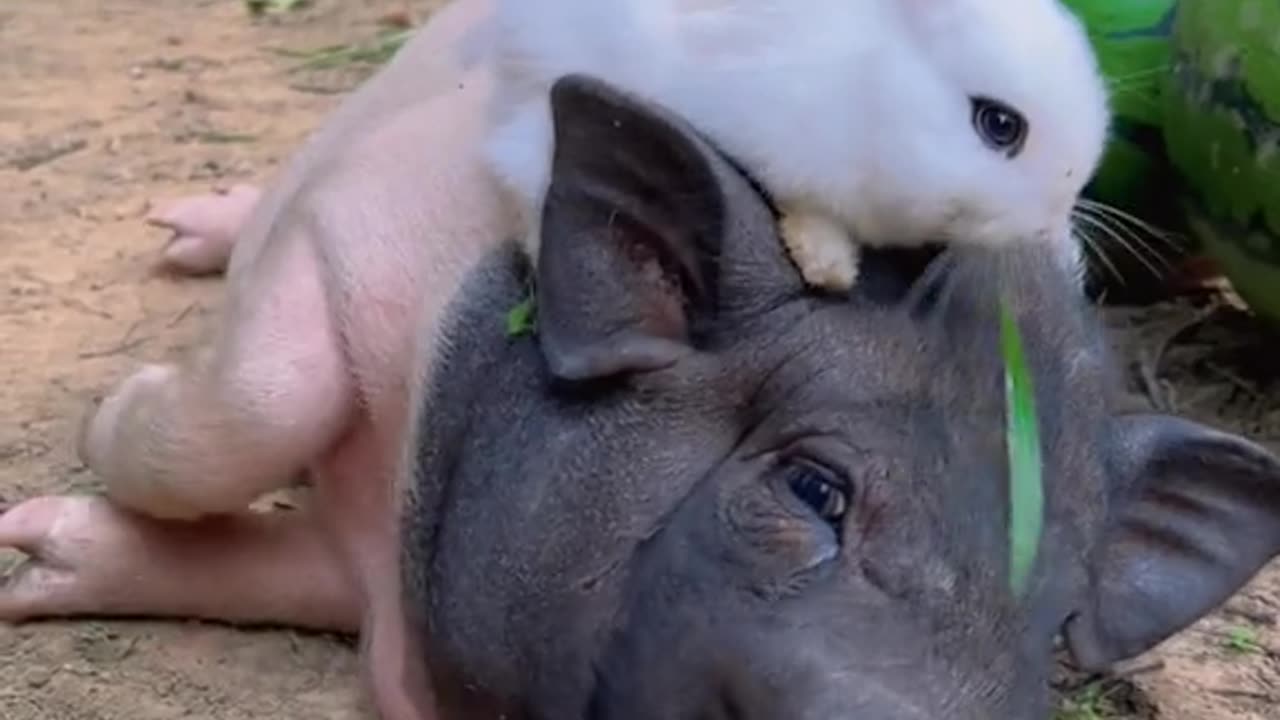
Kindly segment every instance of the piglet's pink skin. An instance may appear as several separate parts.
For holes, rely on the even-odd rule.
[[[396,557],[397,476],[408,423],[416,354],[434,338],[441,311],[469,267],[516,227],[479,157],[485,105],[492,81],[481,55],[490,0],[457,0],[438,12],[390,65],[347,100],[263,192],[251,187],[176,202],[155,212],[151,221],[175,229],[163,262],[184,273],[216,272],[227,264],[227,296],[214,335],[180,365],[148,364],[118,384],[87,418],[79,445],[82,458],[106,483],[109,498],[40,497],[0,514],[0,545],[24,550],[31,559],[0,591],[0,621],[86,614],[124,614],[274,623],[360,633],[373,702],[383,720],[431,720],[436,717],[419,657],[403,627]],[[310,474],[315,490],[298,513],[248,513],[250,502],[303,474]]]

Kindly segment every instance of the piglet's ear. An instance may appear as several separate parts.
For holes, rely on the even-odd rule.
[[[552,87],[551,102],[555,144],[550,185],[545,200],[537,271],[538,317],[540,343],[551,373],[562,380],[578,381],[665,368],[692,351],[699,318],[712,311],[716,302],[716,267],[724,232],[725,200],[707,148],[688,127],[665,112],[585,76],[565,76]]]
[[[1186,421],[1158,415],[1133,415],[1117,419],[1112,461],[1112,505],[1105,538],[1096,550],[1091,569],[1092,587],[1084,607],[1066,624],[1066,636],[1074,658],[1086,670],[1098,670],[1148,650],[1210,612],[1246,584],[1280,549],[1280,461],[1265,449],[1242,438]]]

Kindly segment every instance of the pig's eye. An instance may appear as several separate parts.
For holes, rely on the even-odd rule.
[[[786,483],[793,494],[808,506],[824,520],[830,523],[838,523],[846,513],[849,503],[846,485],[832,472],[813,464],[805,462],[794,462],[786,469]]]

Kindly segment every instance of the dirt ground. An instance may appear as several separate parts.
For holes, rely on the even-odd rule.
[[[390,14],[422,18],[432,2],[401,0],[319,0],[305,11],[251,20],[240,0],[48,0],[0,4],[0,340],[0,500],[95,489],[95,481],[75,459],[72,444],[76,425],[90,399],[144,360],[173,357],[196,339],[220,301],[218,279],[177,281],[147,272],[165,237],[141,221],[149,202],[239,181],[262,182],[365,70],[353,67],[296,73],[297,59],[284,58],[269,48],[308,49],[371,38]],[[81,620],[0,628],[0,720],[317,717],[366,718],[350,639],[278,630],[246,631],[205,624]],[[1211,720],[1280,718],[1280,562],[1216,614],[1138,662],[1122,679],[1065,691],[1078,705],[1063,718],[1119,717]],[[1268,385],[1257,359],[1275,356],[1275,344],[1263,349],[1255,325],[1228,312],[1188,328],[1203,312],[1198,302],[1110,312],[1120,344],[1135,361],[1135,388],[1185,414],[1248,433],[1280,448],[1280,386]]]

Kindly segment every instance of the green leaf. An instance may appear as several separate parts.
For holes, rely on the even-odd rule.
[[[274,14],[281,14],[297,10],[307,6],[311,0],[245,0],[245,4],[250,13],[256,15],[260,15],[265,13]]]
[[[532,333],[536,327],[536,320],[534,299],[531,295],[512,308],[506,315],[506,330],[508,337],[515,337]]]
[[[413,28],[383,31],[370,40],[362,43],[340,44],[304,51],[281,48],[271,49],[279,55],[303,61],[291,69],[292,71],[333,69],[353,65],[381,65],[390,61],[408,41],[412,36]]]
[[[1007,304],[1001,300],[1001,344],[1005,367],[1006,405],[1007,409],[1006,434],[1010,473],[1010,581],[1013,592],[1018,595],[1025,593],[1041,540],[1044,502],[1041,451],[1033,387],[1017,323]]]
[[[1265,648],[1259,643],[1257,632],[1251,628],[1245,627],[1234,627],[1229,630],[1225,639],[1224,646],[1229,650],[1235,653],[1251,655],[1263,652]]]

